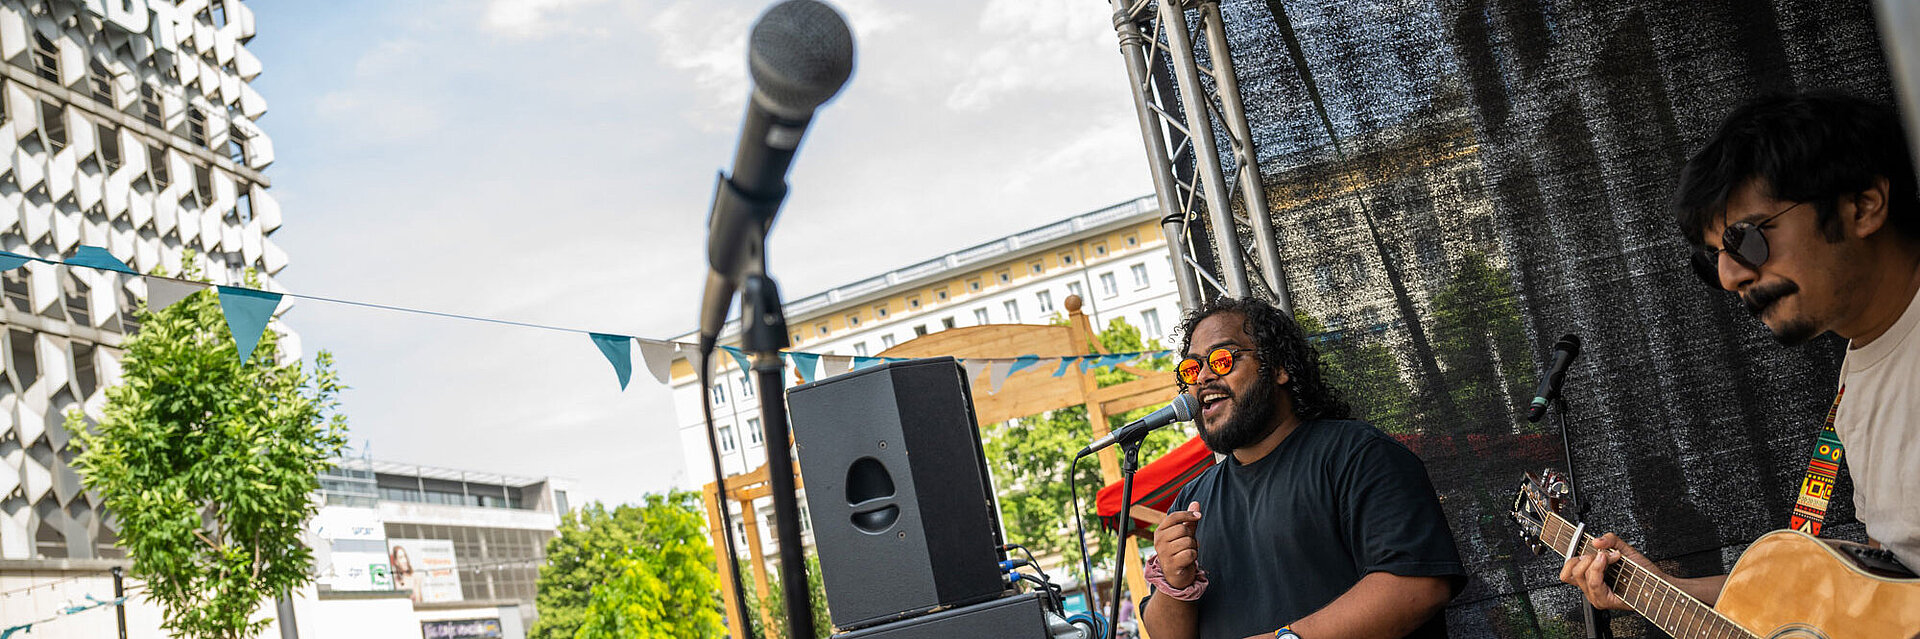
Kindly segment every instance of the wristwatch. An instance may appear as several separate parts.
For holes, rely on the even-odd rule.
[[[1299,635],[1295,633],[1288,627],[1283,627],[1275,632],[1276,639],[1302,639]]]

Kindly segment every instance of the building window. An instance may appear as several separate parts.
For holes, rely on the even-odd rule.
[[[922,337],[928,335],[928,330],[927,326],[923,324],[914,327],[914,332],[917,337]]]
[[[1104,257],[1107,253],[1107,248],[1105,242],[1094,244],[1094,254],[1098,257]]]
[[[865,342],[860,342],[853,345],[853,350],[856,356],[865,356],[869,355],[867,346]]]
[[[59,59],[57,48],[53,42],[36,31],[33,36],[35,44],[34,57],[35,72],[41,77],[56,83],[60,82]]]
[[[718,432],[718,438],[722,452],[734,452],[738,446],[732,425],[724,425],[719,427]]]
[[[723,405],[727,402],[728,396],[724,382],[718,382],[711,385],[710,392],[712,396],[712,403],[716,405]]]
[[[119,137],[116,128],[103,124],[96,124],[96,131],[97,145],[100,151],[101,160],[108,172],[117,171],[123,164],[123,159]]]
[[[212,188],[209,169],[204,165],[195,164],[194,168],[195,174],[195,194],[202,208],[212,203]]]
[[[755,392],[751,376],[746,374],[741,374],[738,378],[741,389],[740,395],[744,398],[749,398],[753,397]]]
[[[244,165],[246,162],[246,151],[244,143],[246,136],[237,128],[231,129],[227,145],[228,156],[234,163]]]
[[[1054,309],[1053,303],[1051,297],[1050,291],[1039,291],[1036,295],[1037,304],[1038,308],[1041,313],[1052,313]]]
[[[1085,299],[1083,288],[1080,282],[1075,281],[1067,283],[1067,289],[1070,296],[1079,297]]]
[[[881,335],[882,350],[891,348],[896,344],[895,338],[891,335]]]
[[[1150,339],[1158,339],[1164,335],[1162,327],[1156,309],[1148,309],[1141,312],[1142,327],[1143,337]]]
[[[1003,305],[1010,323],[1018,323],[1021,321],[1017,301],[1013,300],[1007,300]]]
[[[114,108],[114,102],[110,79],[110,72],[105,65],[97,60],[92,60],[89,65],[88,85],[90,96],[93,100],[110,108]]]
[[[1147,267],[1143,264],[1135,264],[1130,268],[1136,288],[1145,288],[1149,285],[1148,272]]]
[[[847,323],[850,327],[857,328],[860,323],[860,317],[856,314],[846,316]]]
[[[211,0],[209,4],[210,22],[217,28],[224,27],[228,24],[226,11],[224,5],[224,0]]]
[[[792,342],[797,344],[803,341],[801,333],[796,332],[792,334]]]
[[[980,308],[973,311],[976,324],[981,325],[985,325],[990,323],[990,318],[988,309],[984,308]]]
[[[251,202],[250,190],[244,185],[242,185],[236,199],[235,212],[239,220],[242,224],[250,223],[253,218],[253,210]]]
[[[966,281],[970,292],[979,292],[982,286],[980,278],[972,278]]]
[[[1037,260],[1030,263],[1030,273],[1036,275],[1040,274],[1044,271],[1043,262],[1038,260]]]
[[[918,310],[921,306],[921,301],[917,296],[908,298],[907,303],[908,310]]]
[[[41,128],[47,144],[49,153],[56,153],[64,149],[69,144],[69,139],[62,107],[54,103],[42,101],[41,106]]]
[[[1074,263],[1074,255],[1071,253],[1062,253],[1058,255],[1060,261],[1063,266],[1072,266]]]
[[[162,190],[170,185],[170,174],[168,158],[164,149],[160,147],[147,147],[149,172],[154,190]]]
[[[951,329],[956,327],[956,321],[954,317],[950,316],[942,319],[942,326],[946,329]]]
[[[1129,234],[1124,237],[1124,243],[1129,248],[1137,247],[1139,243],[1138,233]]]
[[[149,124],[158,127],[164,126],[161,109],[155,89],[149,85],[143,84],[140,88],[140,99],[142,110],[142,119]]]
[[[753,446],[760,446],[763,442],[763,436],[760,419],[758,418],[749,418],[746,425],[747,437],[749,444]]]
[[[824,336],[829,334],[829,329],[827,323],[821,323],[816,325],[816,332],[820,335]]]
[[[1010,283],[1010,269],[1002,269],[996,273],[996,278],[999,284],[1006,284]]]
[[[934,295],[937,302],[944,302],[948,300],[949,296],[947,289],[943,288],[936,291]]]
[[[189,108],[187,112],[188,128],[188,137],[194,144],[210,149],[207,133],[207,116],[196,108]]]
[[[878,319],[886,319],[888,316],[888,308],[884,305],[873,307],[874,313]]]
[[[1334,287],[1334,275],[1331,265],[1321,264],[1315,266],[1313,270],[1314,278],[1317,291],[1323,294],[1330,293]]]
[[[1116,278],[1112,272],[1099,274],[1099,279],[1104,297],[1112,297],[1117,295],[1118,291]]]

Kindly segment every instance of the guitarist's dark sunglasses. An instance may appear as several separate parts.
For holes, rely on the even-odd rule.
[[[1801,202],[1766,217],[1756,222],[1738,222],[1727,226],[1722,232],[1722,248],[1713,250],[1701,245],[1693,249],[1691,260],[1694,271],[1706,285],[1717,289],[1726,289],[1718,273],[1718,256],[1724,252],[1729,257],[1750,269],[1756,269],[1770,257],[1770,249],[1763,229],[1776,218],[1805,204]]]

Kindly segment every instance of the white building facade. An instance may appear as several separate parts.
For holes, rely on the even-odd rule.
[[[1065,316],[1065,298],[1078,295],[1096,331],[1119,319],[1139,329],[1149,348],[1178,346],[1168,339],[1182,317],[1170,254],[1159,226],[1161,214],[1153,197],[1143,197],[956,251],[789,302],[785,307],[793,351],[848,356],[879,356],[900,343],[948,329],[989,324],[1045,324]],[[700,389],[693,367],[684,359],[675,361],[672,379],[675,414],[689,475],[702,484],[713,481],[712,464],[699,393],[711,393],[724,471],[729,477],[757,469],[766,462],[759,407],[749,376],[723,355],[712,388]],[[723,344],[738,344],[732,323],[719,340]],[[760,522],[771,522],[770,504],[762,499]],[[772,525],[760,526],[764,544],[773,544]],[[743,531],[736,517],[735,535]],[[675,341],[692,341],[690,334]]]
[[[0,0],[0,210],[0,251],[58,260],[84,245],[100,246],[143,273],[160,267],[177,274],[188,251],[205,277],[216,283],[239,283],[250,268],[270,290],[289,258],[267,238],[280,226],[280,213],[261,171],[274,160],[271,143],[254,122],[266,112],[266,102],[249,84],[263,66],[244,46],[255,34],[253,14],[240,0]],[[143,281],[94,270],[33,263],[0,274],[0,351],[6,358],[0,385],[0,559],[86,559],[119,557],[111,518],[104,518],[68,463],[72,456],[62,414],[75,407],[98,419],[107,387],[118,382],[121,340],[138,328],[132,310],[146,293]],[[278,324],[284,352],[298,358],[299,343]]]

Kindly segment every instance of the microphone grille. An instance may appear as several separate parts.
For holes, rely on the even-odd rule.
[[[749,69],[757,96],[769,109],[790,117],[803,117],[831,98],[842,88],[852,72],[854,51],[853,37],[845,20],[832,7],[814,0],[787,0],[771,7],[756,22],[749,37]]]
[[[1198,401],[1192,396],[1185,393],[1177,394],[1172,404],[1177,422],[1191,422],[1198,411]]]

